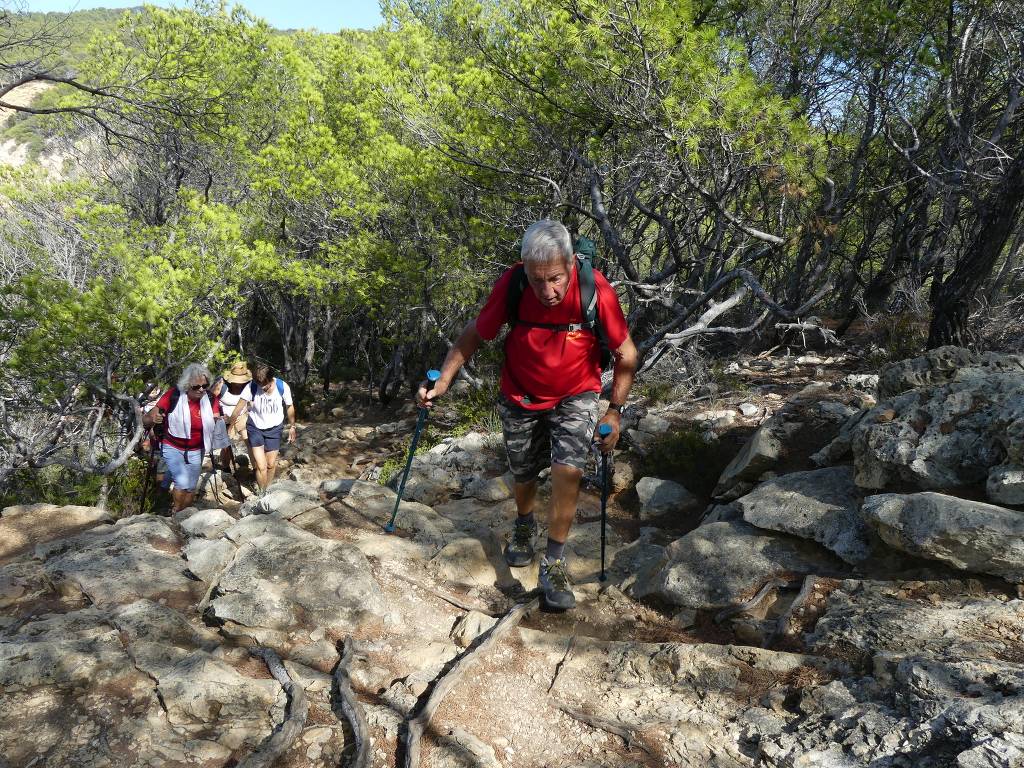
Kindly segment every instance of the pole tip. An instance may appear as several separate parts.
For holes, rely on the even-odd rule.
[[[384,530],[388,533],[392,533],[395,531],[395,527],[393,523],[389,523],[384,526]]]
[[[608,577],[605,573],[601,573],[599,578],[601,582],[606,582]]]

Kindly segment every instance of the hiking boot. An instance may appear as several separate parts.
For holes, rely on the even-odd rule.
[[[537,524],[535,520],[531,523],[517,520],[514,526],[512,539],[506,546],[504,553],[505,560],[510,567],[523,567],[528,565],[533,561],[535,554],[534,544],[537,534]]]
[[[549,562],[545,556],[540,564],[538,584],[543,593],[543,606],[549,609],[562,611],[575,608],[576,603],[567,572],[567,564],[563,558]]]

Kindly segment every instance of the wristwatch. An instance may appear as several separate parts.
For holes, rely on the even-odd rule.
[[[614,403],[609,403],[607,410],[610,411],[614,410],[621,415],[624,404]]]

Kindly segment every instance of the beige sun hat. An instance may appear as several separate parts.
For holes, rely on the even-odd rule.
[[[226,371],[223,375],[224,380],[230,384],[235,384],[248,383],[252,378],[251,372],[244,362],[238,362],[231,367],[230,371]]]

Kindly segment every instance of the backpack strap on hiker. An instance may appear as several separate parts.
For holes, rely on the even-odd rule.
[[[255,398],[260,387],[254,379],[249,382],[250,394],[251,398]],[[279,378],[275,377],[275,383],[279,395],[283,398],[285,382]]]

